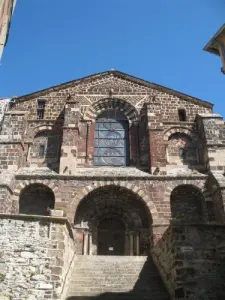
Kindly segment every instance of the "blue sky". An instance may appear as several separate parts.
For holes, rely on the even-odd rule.
[[[11,96],[19,96],[81,77],[113,68],[140,78],[172,88],[210,102],[215,103],[215,111],[225,116],[225,76],[220,72],[221,62],[219,58],[202,50],[204,46],[213,35],[225,21],[225,0],[219,0],[63,0],[18,0],[12,22],[8,44],[5,49],[0,69],[0,97]]]

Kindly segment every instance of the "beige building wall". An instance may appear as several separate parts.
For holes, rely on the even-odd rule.
[[[16,0],[0,0],[0,59],[1,59],[3,51],[7,41],[10,25],[12,15],[16,4]]]

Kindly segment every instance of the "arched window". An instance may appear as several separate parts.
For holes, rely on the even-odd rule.
[[[95,165],[104,166],[125,166],[129,164],[129,123],[126,117],[120,112],[116,110],[108,110],[98,116],[96,120],[95,131],[95,142],[94,163]]]

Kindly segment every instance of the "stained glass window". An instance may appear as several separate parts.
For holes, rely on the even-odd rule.
[[[127,119],[122,113],[115,110],[110,110],[105,112],[98,117],[96,121],[95,134],[95,150],[94,163],[95,165],[116,166],[123,166],[128,165],[129,161],[129,141],[128,136],[129,124]]]

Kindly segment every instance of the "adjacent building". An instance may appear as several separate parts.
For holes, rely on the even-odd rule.
[[[220,56],[222,63],[221,71],[225,74],[225,23],[211,39],[206,45],[204,48],[205,51],[209,52],[218,56]]]
[[[2,56],[4,48],[6,44],[8,39],[11,21],[12,16],[16,3],[17,0],[0,0],[0,61]]]

